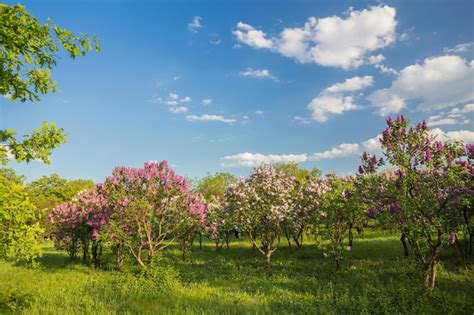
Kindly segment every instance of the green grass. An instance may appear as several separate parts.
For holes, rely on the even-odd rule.
[[[267,268],[262,257],[245,241],[233,242],[229,250],[216,251],[211,243],[205,243],[203,250],[195,249],[185,262],[180,259],[180,252],[176,249],[171,249],[166,252],[161,263],[162,267],[154,281],[135,276],[132,270],[121,272],[94,269],[79,263],[69,263],[65,253],[56,251],[50,246],[45,247],[45,255],[40,259],[41,267],[32,269],[6,262],[0,262],[0,313],[51,314],[191,314],[289,314],[293,313],[322,314],[474,314],[474,265],[472,261],[462,262],[451,252],[446,255],[439,271],[437,287],[430,295],[423,294],[421,287],[421,276],[412,263],[403,258],[401,245],[397,237],[370,235],[355,240],[353,252],[347,252],[342,270],[336,273],[333,262],[323,256],[313,243],[307,244],[302,248],[288,248],[282,244],[275,254],[272,266]]]

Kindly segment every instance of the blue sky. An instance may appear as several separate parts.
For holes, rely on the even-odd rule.
[[[13,103],[4,98],[0,100],[0,128],[15,128],[20,134],[39,126],[44,121],[54,121],[70,133],[67,144],[54,151],[51,166],[36,162],[19,165],[12,162],[11,166],[31,180],[55,172],[67,178],[90,178],[101,182],[116,165],[141,166],[144,161],[166,159],[182,175],[198,178],[221,170],[245,176],[255,164],[294,160],[305,167],[317,166],[325,172],[334,170],[339,174],[355,173],[362,150],[378,152],[377,136],[383,129],[386,115],[404,114],[416,122],[427,118],[437,137],[473,142],[474,78],[473,45],[474,39],[474,3],[470,1],[233,1],[176,1],[27,1],[21,3],[43,22],[50,16],[61,27],[98,36],[103,51],[73,61],[62,55],[52,75],[58,82],[58,92],[46,96],[38,103]]]

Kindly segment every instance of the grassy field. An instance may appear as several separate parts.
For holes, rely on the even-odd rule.
[[[342,270],[336,274],[333,262],[327,258],[311,243],[299,248],[280,247],[275,253],[273,265],[267,268],[262,257],[245,241],[233,242],[229,250],[216,251],[212,243],[205,243],[202,251],[196,248],[186,261],[180,260],[180,252],[176,249],[168,250],[160,262],[161,266],[152,277],[139,277],[131,270],[121,272],[97,270],[79,263],[70,263],[64,252],[55,251],[51,245],[45,247],[40,268],[32,269],[6,262],[0,262],[0,313],[51,314],[212,314],[275,314],[279,313],[334,314],[474,314],[474,265],[473,261],[461,263],[454,254],[448,253],[440,269],[437,288],[429,295],[422,294],[420,276],[413,266],[403,258],[401,246],[397,237],[367,235],[355,241],[353,251],[347,253]]]

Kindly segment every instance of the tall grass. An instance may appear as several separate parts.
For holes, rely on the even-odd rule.
[[[245,241],[233,242],[229,250],[216,250],[211,242],[205,242],[202,250],[196,248],[186,261],[181,260],[179,251],[176,247],[166,251],[155,274],[151,276],[138,275],[134,269],[121,272],[110,270],[97,270],[79,263],[70,263],[64,253],[56,251],[48,244],[40,261],[41,267],[32,269],[7,262],[0,262],[0,313],[47,314],[269,314],[283,313],[334,314],[474,314],[474,261],[461,262],[454,253],[448,252],[440,269],[437,288],[430,295],[422,294],[421,277],[413,262],[404,258],[398,237],[370,235],[355,241],[353,251],[347,253],[342,270],[336,273],[334,263],[315,247],[314,242],[306,243],[303,248],[287,248],[282,240],[271,267],[267,267],[262,256]]]

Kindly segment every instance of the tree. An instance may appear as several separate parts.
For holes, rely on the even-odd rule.
[[[300,195],[300,198],[305,198],[302,195],[308,185],[313,182],[318,180],[321,175],[321,171],[315,167],[310,170],[300,168],[298,164],[293,162],[288,163],[278,163],[275,165],[275,169],[296,182],[294,195]],[[309,217],[310,213],[306,212],[304,208],[296,206],[293,210],[290,216],[283,226],[284,234],[291,249],[291,238],[296,243],[298,247],[302,246],[304,233],[309,221]]]
[[[237,182],[237,178],[231,174],[227,173],[217,173],[214,175],[209,175],[201,179],[198,183],[196,189],[204,198],[207,208],[207,214],[209,237],[215,242],[217,250],[225,244],[229,247],[229,243],[231,232],[236,229],[233,219],[228,210],[225,195],[227,188],[231,185]],[[202,232],[199,232],[201,247],[201,238]]]
[[[22,175],[18,175],[14,169],[4,167],[0,167],[0,175],[13,182],[21,185],[25,183],[26,179],[26,177]]]
[[[229,203],[229,207],[235,217],[240,230],[245,232],[248,236],[250,241],[259,252],[266,257],[267,264],[270,264],[272,255],[276,250],[277,246],[276,242],[283,232],[283,224],[291,217],[291,213],[294,206],[295,181],[290,178],[280,171],[271,166],[256,167],[248,179],[244,179],[229,188],[226,195]]]
[[[29,199],[25,187],[21,184],[10,180],[0,174],[0,258],[12,257],[19,261],[25,261],[29,263],[34,263],[34,259],[39,256],[40,250],[38,243],[39,236],[42,231],[35,216],[35,207]]]
[[[98,185],[98,189],[105,199],[105,207],[109,208],[110,220],[104,227],[105,238],[116,256],[117,268],[121,265],[124,252],[128,251],[135,259],[138,265],[145,269],[152,263],[155,255],[176,241],[181,241],[183,252],[183,257],[199,226],[205,226],[207,223],[205,206],[202,202],[201,196],[190,191],[186,179],[176,174],[168,165],[166,161],[158,163],[145,163],[144,168],[135,168],[117,167],[103,184]],[[146,253],[146,258],[142,257]]]
[[[45,231],[45,236],[51,236],[54,230],[48,219],[48,214],[58,205],[67,201],[71,201],[82,191],[95,188],[95,183],[91,180],[86,180],[82,179],[74,180],[69,180],[62,178],[56,174],[52,174],[49,176],[44,176],[32,182],[27,185],[29,195],[32,202],[36,207],[40,224]]]
[[[342,178],[338,177],[334,174],[330,174],[325,182],[319,205],[319,213],[312,217],[314,222],[323,226],[320,232],[322,238],[329,241],[328,247],[330,255],[334,260],[336,264],[336,270],[340,270],[340,263],[343,257],[342,253],[344,249],[343,240],[349,232],[349,243],[348,250],[352,250],[352,229],[357,221],[358,203],[350,197],[354,196],[355,188],[353,183],[354,179],[351,177]]]
[[[109,220],[109,214],[105,205],[105,200],[103,195],[99,193],[94,189],[90,189],[80,193],[72,200],[61,204],[53,209],[48,216],[48,220],[55,226],[56,245],[61,248],[62,247],[66,248],[71,259],[75,259],[77,255],[78,250],[82,248],[84,262],[88,262],[91,255],[95,266],[98,266],[101,252],[101,229]]]
[[[396,168],[388,180],[379,180],[379,185],[374,187],[382,192],[383,197],[376,206],[378,211],[373,210],[368,214],[372,217],[384,216],[403,233],[418,261],[423,267],[423,286],[428,292],[434,288],[436,279],[437,267],[441,252],[446,245],[455,244],[457,240],[456,232],[462,223],[459,219],[462,208],[458,208],[461,195],[472,199],[473,193],[472,187],[473,173],[472,160],[468,157],[469,153],[461,142],[451,141],[442,142],[430,135],[425,121],[421,122],[414,127],[409,127],[409,120],[399,115],[394,122],[389,116],[387,120],[387,127],[382,134],[381,143],[387,161]],[[365,176],[373,176],[382,162],[375,157],[364,154],[362,158],[363,163],[359,168],[359,172]]]
[[[91,50],[100,50],[95,37],[84,35],[79,36],[66,29],[61,28],[48,19],[48,23],[42,24],[21,5],[12,6],[0,3],[0,57],[0,93],[13,101],[18,100],[23,101],[40,101],[40,95],[55,91],[56,82],[51,78],[51,70],[56,64],[57,54],[61,48],[67,52],[71,58],[84,55]],[[65,142],[66,134],[62,128],[57,128],[54,123],[49,124],[45,122],[43,126],[24,136],[23,140],[18,139],[14,130],[0,130],[0,161],[3,165],[7,164],[9,158],[13,158],[20,162],[24,161],[28,162],[34,159],[40,159],[48,164],[51,152]]]

